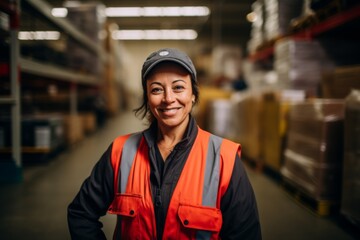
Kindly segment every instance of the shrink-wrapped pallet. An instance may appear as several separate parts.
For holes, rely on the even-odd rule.
[[[317,99],[301,103],[292,104],[289,113],[287,142],[284,154],[284,164],[281,170],[281,174],[286,182],[290,183],[313,199],[318,200],[326,200],[338,202],[340,200],[341,180],[341,173],[343,158],[343,131],[344,109],[344,101],[340,100]]]
[[[322,94],[322,98],[340,98],[344,99],[349,95],[352,89],[360,89],[360,65],[352,65],[350,66],[342,67],[338,67],[334,69],[334,71],[324,74],[321,84]]]
[[[236,135],[237,126],[236,125],[237,117],[235,105],[231,99],[218,99],[209,101],[207,114],[208,124],[207,129],[212,133],[219,136],[231,139],[235,139]]]
[[[199,103],[198,104],[194,106],[193,113],[199,126],[205,129],[209,126],[209,119],[207,116],[208,109],[210,101],[224,99],[229,99],[231,95],[231,91],[229,91],[218,88],[206,86],[201,86],[200,89]]]
[[[300,91],[290,91],[286,90],[284,91],[268,91],[263,93],[262,96],[263,105],[261,125],[261,135],[262,133],[261,142],[261,155],[264,162],[265,166],[269,168],[277,173],[279,173],[283,162],[282,158],[287,131],[287,116],[289,108],[291,102],[304,101],[304,92]]]
[[[237,127],[234,130],[235,135],[236,133],[235,140],[242,144],[242,152],[245,158],[252,161],[260,163],[261,161],[261,127],[262,101],[261,94],[253,91],[248,91],[250,92],[237,93],[232,96],[232,100],[235,108],[234,111],[236,114],[234,125]]]
[[[360,198],[360,90],[353,90],[346,99],[345,116],[345,135],[344,153],[343,175],[342,188],[341,213],[347,217],[352,223],[356,225],[359,230],[360,226],[360,210],[359,206]]]
[[[323,74],[334,70],[334,63],[327,55],[320,43],[316,41],[302,40],[297,40],[288,38],[276,42],[274,53],[275,57],[274,68],[278,75],[279,85],[281,88],[290,89],[303,90],[307,92],[307,95],[313,96],[317,96],[319,95],[318,91]]]

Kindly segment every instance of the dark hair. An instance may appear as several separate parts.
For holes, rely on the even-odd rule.
[[[148,122],[151,123],[155,120],[155,118],[151,112],[148,105],[147,88],[146,80],[144,81],[142,81],[142,85],[143,93],[142,103],[140,107],[134,109],[133,111],[135,112],[135,116],[139,117],[141,119],[145,119],[143,118],[147,117]],[[199,99],[199,87],[198,82],[194,79],[191,78],[191,80],[192,92],[195,97],[195,102],[192,104],[195,105],[198,103]]]

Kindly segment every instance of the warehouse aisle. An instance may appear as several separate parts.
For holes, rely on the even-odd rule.
[[[66,213],[67,206],[78,190],[81,184],[103,152],[117,135],[140,130],[145,126],[130,113],[122,113],[118,116],[109,120],[104,127],[71,148],[67,150],[48,163],[40,166],[27,167],[24,172],[25,181],[21,184],[0,185],[0,239],[4,240],[13,239],[57,239],[62,240],[70,238],[67,230]],[[311,240],[315,239],[340,240],[352,239],[351,235],[346,232],[331,220],[317,217],[309,211],[298,205],[290,198],[276,182],[262,174],[254,172],[248,168],[248,174],[255,190],[262,225],[263,239],[302,239]],[[102,220],[104,224],[104,229],[109,240],[111,238],[115,220],[114,216],[105,216]]]

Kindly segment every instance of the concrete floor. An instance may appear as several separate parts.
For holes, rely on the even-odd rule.
[[[105,126],[79,143],[73,146],[45,164],[38,165],[24,168],[24,181],[19,184],[0,184],[0,239],[4,240],[13,239],[45,239],[58,240],[70,239],[67,228],[66,213],[66,208],[77,192],[82,182],[89,174],[92,168],[103,152],[117,135],[138,131],[145,126],[130,113],[122,113],[117,117],[110,119]],[[262,227],[263,239],[297,239],[316,240],[320,239],[339,240],[355,239],[350,233],[342,228],[332,219],[319,217],[298,204],[286,194],[276,181],[261,173],[255,172],[248,167],[247,171],[256,194]],[[115,223],[115,216],[105,216],[102,220],[104,224],[104,231],[110,240]]]

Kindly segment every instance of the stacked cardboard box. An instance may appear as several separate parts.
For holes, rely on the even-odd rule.
[[[287,131],[287,116],[291,102],[304,101],[305,96],[303,91],[291,91],[285,90],[283,91],[268,91],[263,93],[262,97],[263,105],[261,125],[262,140],[261,143],[262,154],[261,155],[265,165],[275,172],[279,173],[282,165],[282,160],[284,147],[286,139]]]
[[[287,142],[284,154],[284,164],[281,170],[281,174],[286,182],[288,182],[300,189],[312,198],[316,200],[324,200],[339,201],[340,197],[341,183],[341,173],[343,158],[343,130],[344,108],[344,101],[340,100],[317,99],[301,103],[292,104],[289,113]]]
[[[264,5],[263,3],[259,1],[255,1],[252,5],[252,10],[255,15],[252,25],[250,36],[251,36],[247,46],[248,50],[249,53],[252,54],[256,52],[258,48],[264,41],[264,29],[263,31],[264,25]]]
[[[71,145],[78,142],[84,138],[84,129],[82,120],[80,115],[78,114],[70,114],[64,116],[64,123],[65,137],[66,143],[67,145]]]
[[[274,67],[278,75],[279,81],[279,85],[281,88],[290,89],[305,90],[309,96],[318,96],[318,91],[323,74],[334,69],[334,63],[326,54],[320,43],[316,41],[302,40],[298,40],[287,38],[276,42],[275,47],[275,58]]]
[[[347,97],[350,93],[352,89],[360,89],[360,65],[355,66],[337,67],[334,72],[329,73],[324,75],[322,82],[322,97],[327,98],[343,98]]]
[[[232,95],[232,101],[234,101],[235,107],[234,111],[237,115],[235,118],[236,129],[235,127],[234,131],[236,134],[235,140],[242,145],[242,152],[245,158],[251,161],[259,163],[261,162],[261,124],[262,104],[261,93],[257,92],[249,91],[250,92],[239,93]]]
[[[344,125],[345,129],[344,159],[343,170],[342,192],[341,209],[341,213],[347,217],[359,230],[360,228],[360,210],[359,206],[360,198],[360,90],[353,90],[346,99],[345,121]]]
[[[231,96],[231,92],[229,91],[213,87],[205,86],[201,86],[200,89],[200,93],[199,102],[194,108],[193,113],[196,119],[199,126],[205,129],[208,127],[209,123],[209,119],[207,118],[207,114],[209,103],[210,101],[220,99],[229,99]]]
[[[289,33],[289,28],[291,20],[298,17],[302,14],[303,6],[303,0],[294,0],[290,1],[286,0],[264,0],[265,12],[265,24],[264,28],[265,34],[265,38],[268,40],[273,40],[288,33]]]
[[[212,133],[219,136],[234,139],[236,135],[237,126],[236,125],[237,118],[236,109],[233,102],[229,99],[218,99],[209,101],[207,114],[208,124],[207,129]]]
[[[82,121],[83,129],[85,134],[93,133],[96,129],[97,128],[96,117],[94,113],[90,112],[85,112],[80,114]]]

